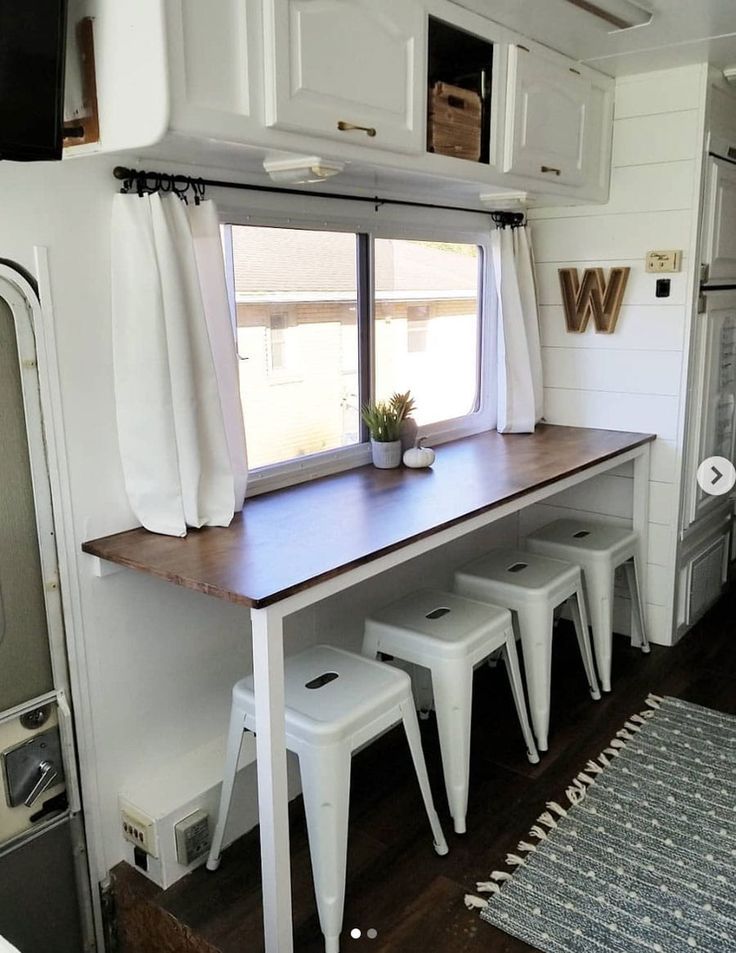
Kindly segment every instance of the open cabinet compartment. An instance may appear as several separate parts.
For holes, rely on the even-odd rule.
[[[489,164],[490,158],[492,78],[494,46],[492,42],[430,16],[428,31],[428,100],[427,151],[463,158],[467,157],[469,139],[479,126],[480,135],[479,158],[469,160]],[[452,126],[457,127],[459,152],[452,149],[448,134]],[[438,112],[442,112],[442,135],[437,136]]]

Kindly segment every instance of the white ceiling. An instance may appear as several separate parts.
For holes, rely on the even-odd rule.
[[[624,75],[707,61],[720,68],[736,64],[736,0],[642,0],[642,4],[655,13],[649,25],[611,33],[609,24],[563,0],[456,0],[462,5],[481,13],[511,29],[611,75]]]

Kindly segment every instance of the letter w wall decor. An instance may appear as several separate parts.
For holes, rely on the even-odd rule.
[[[584,269],[582,283],[575,268],[559,269],[559,277],[568,332],[583,333],[586,329],[591,315],[597,332],[609,334],[614,332],[622,303],[630,271],[629,267],[611,268],[607,283],[602,268]]]

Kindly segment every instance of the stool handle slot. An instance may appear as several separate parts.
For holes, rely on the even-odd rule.
[[[573,538],[584,538],[590,535],[590,531],[579,531],[573,534]]]
[[[517,573],[522,571],[528,567],[528,563],[518,562],[511,565],[513,566],[508,567],[507,571],[511,573]]]
[[[451,609],[448,607],[439,607],[426,614],[425,618],[432,620],[438,619],[450,613]]]
[[[332,672],[326,672],[304,684],[307,689],[313,690],[321,688],[335,680],[339,677],[338,673]]]

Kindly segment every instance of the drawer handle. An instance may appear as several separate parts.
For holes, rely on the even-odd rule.
[[[358,131],[365,132],[368,137],[375,137],[377,134],[375,127],[367,127],[340,120],[337,124],[338,131]]]
[[[561,176],[561,171],[559,168],[551,167],[542,164],[540,172],[545,173],[552,173],[557,176]]]

